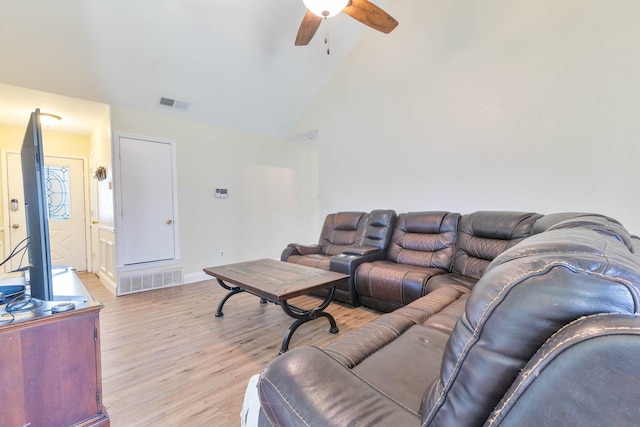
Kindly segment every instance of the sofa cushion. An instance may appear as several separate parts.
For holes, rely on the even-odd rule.
[[[327,427],[391,425],[416,426],[420,424],[420,417],[418,413],[379,392],[351,370],[337,363],[326,353],[316,347],[304,346],[290,351],[274,360],[261,374],[258,384],[258,390],[262,409],[272,426],[318,426]]]
[[[598,313],[635,313],[638,309],[640,274],[640,261],[625,245],[609,236],[590,229],[566,228],[546,232],[533,236],[497,257],[471,292],[464,312],[451,334],[443,355],[441,375],[424,394],[422,413],[424,423],[438,425],[480,425],[486,420],[526,363],[546,340],[563,326],[580,317]]]
[[[425,361],[440,361],[449,335],[463,311],[468,293],[468,289],[442,288],[427,297],[419,299],[406,306],[378,318],[367,325],[328,345],[324,351],[349,368],[368,383],[388,396],[406,406],[413,411],[419,411],[422,396],[425,386],[436,379],[440,371],[439,363],[425,363]]]
[[[448,333],[452,330],[458,318],[461,314],[469,291],[461,288],[443,288],[429,295],[429,298],[421,298],[391,313],[384,314],[366,325],[339,338],[324,348],[325,351],[345,366],[353,368],[375,352],[383,348],[397,338],[409,328],[415,325],[429,323],[430,326]]]
[[[398,217],[386,258],[394,263],[429,268],[436,268],[444,270],[450,270],[455,248],[456,234],[459,220],[461,215],[457,213],[439,212],[412,212],[401,214]]]
[[[376,262],[363,263],[356,271],[355,283],[356,289],[362,303],[372,306],[368,301],[373,300],[387,303],[391,309],[383,308],[380,304],[373,307],[386,311],[390,311],[408,304],[425,294],[425,286],[429,278],[433,276],[446,273],[446,271],[438,268],[427,268],[410,265],[399,264],[386,260],[374,261]]]
[[[259,382],[259,392],[263,410],[273,425],[393,425],[420,425],[420,401],[426,385],[438,377],[440,370],[439,364],[449,335],[464,308],[468,290],[463,288],[441,288],[429,295],[393,312],[381,316],[367,325],[339,338],[322,350],[311,347],[296,348],[278,357],[263,373]]]
[[[478,279],[483,275],[486,268],[493,259],[498,255],[531,235],[533,225],[541,215],[533,213],[492,211],[479,211],[474,213],[463,215],[460,220],[456,245],[456,251],[453,263],[452,272],[462,276]]]
[[[428,279],[426,286],[426,293],[429,293],[436,289],[443,287],[463,287],[468,289],[472,289],[475,284],[477,283],[478,279],[470,277],[464,276],[454,273],[447,273],[440,275],[434,276]]]

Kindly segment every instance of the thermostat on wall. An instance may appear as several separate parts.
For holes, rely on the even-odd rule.
[[[216,188],[214,197],[217,198],[227,198],[228,196],[228,190],[225,188]]]

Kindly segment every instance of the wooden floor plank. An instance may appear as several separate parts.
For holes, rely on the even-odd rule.
[[[217,305],[227,292],[213,280],[118,297],[113,296],[92,273],[79,273],[80,278],[96,300],[101,300],[105,307],[100,314],[102,357],[103,400],[113,426],[238,426],[246,384],[251,376],[262,371],[278,354],[284,334],[293,320],[274,304],[261,305],[257,297],[247,294],[234,295],[225,305],[223,318],[214,318]],[[323,346],[340,336],[365,324],[379,316],[378,311],[332,303],[327,309],[335,318],[341,333],[330,335],[328,319],[322,318],[299,327],[291,340],[290,348],[305,345]],[[317,304],[318,298],[300,297],[294,301],[297,305],[309,307]]]

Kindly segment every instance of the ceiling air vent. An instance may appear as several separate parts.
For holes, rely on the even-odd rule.
[[[189,108],[190,104],[187,102],[164,97],[161,97],[159,101],[159,105],[164,107],[182,111],[187,111]]]

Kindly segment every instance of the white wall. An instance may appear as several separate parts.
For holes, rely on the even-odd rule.
[[[320,217],[337,210],[387,208],[403,211],[439,209],[466,212],[487,209],[519,210],[546,213],[561,211],[594,211],[618,218],[632,233],[640,234],[640,166],[640,24],[640,3],[636,0],[489,0],[480,2],[468,0],[429,1],[421,0],[394,0],[385,8],[401,23],[389,36],[370,30],[326,88],[300,120],[292,134],[319,129],[320,195]]]
[[[114,216],[114,205],[112,147],[111,133],[110,110],[106,107],[105,112],[95,125],[90,137],[90,153],[89,162],[91,177],[89,181],[89,186],[91,193],[91,237],[92,271],[98,275],[105,286],[115,294],[117,290],[116,247],[116,242]],[[97,181],[93,176],[100,165],[107,170],[107,176],[105,180]]]
[[[95,219],[99,220],[101,226],[114,226],[113,195],[113,175],[111,145],[112,147],[111,134],[110,112],[107,107],[105,113],[96,124],[94,129],[90,136],[91,146],[91,172],[94,173],[96,168],[100,166],[106,167],[107,177],[104,181],[98,181],[96,186],[98,193],[97,198],[97,206],[91,208]]]
[[[200,273],[204,267],[265,257],[277,258],[289,242],[300,241],[308,243],[317,241],[321,225],[318,215],[318,188],[317,149],[312,145],[259,136],[216,127],[162,114],[152,114],[136,110],[111,106],[112,131],[175,140],[179,191],[188,192],[188,196],[179,198],[179,230],[182,261],[185,275]],[[216,188],[228,188],[229,199],[214,199],[213,193]],[[224,259],[220,258],[220,249],[224,251]]]

